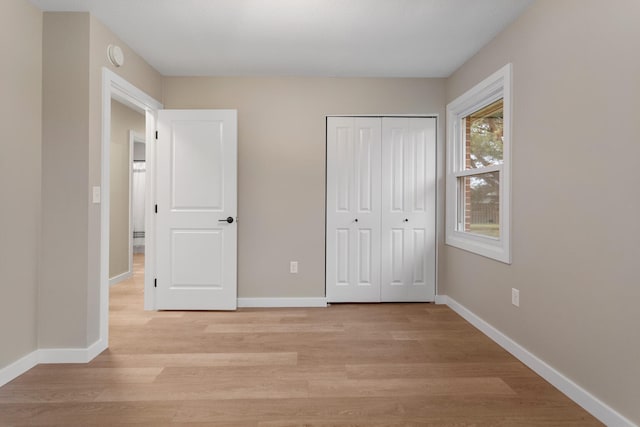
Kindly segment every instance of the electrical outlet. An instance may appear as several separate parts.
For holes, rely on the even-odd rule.
[[[512,304],[517,307],[519,307],[519,303],[520,299],[519,294],[519,290],[514,288],[512,288]]]
[[[299,273],[298,272],[298,262],[296,261],[291,261],[290,264],[290,273],[295,274]]]

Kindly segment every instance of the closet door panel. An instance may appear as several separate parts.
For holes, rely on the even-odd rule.
[[[351,209],[351,195],[353,191],[353,184],[352,180],[353,173],[352,169],[353,155],[353,128],[346,126],[340,126],[335,128],[335,158],[333,159],[335,163],[334,167],[336,180],[334,184],[335,204],[336,212],[349,213]]]
[[[385,179],[391,178],[391,191],[390,195],[391,201],[391,211],[398,213],[404,212],[405,206],[405,198],[406,154],[406,129],[398,127],[392,127],[389,132],[388,153],[386,159],[390,167],[388,173],[384,174]]]
[[[350,256],[349,251],[350,229],[338,229],[336,231],[335,248],[336,246],[335,257],[336,270],[335,273],[335,281],[337,285],[345,286],[349,284],[350,278],[350,263],[349,265]]]
[[[436,262],[436,151],[436,118],[410,118],[409,127],[412,142],[413,158],[412,179],[412,191],[410,203],[411,209],[409,217],[422,219],[422,223],[412,227],[412,248],[413,258],[411,279],[408,291],[410,300],[435,300]]]
[[[412,232],[412,240],[413,246],[412,248],[413,258],[412,262],[413,272],[411,279],[414,285],[419,285],[426,284],[425,275],[426,271],[425,246],[425,237],[426,233],[424,229],[414,229]]]
[[[382,177],[381,260],[381,301],[434,301],[435,295],[435,118],[382,118]]]
[[[379,179],[379,170],[373,171],[380,168],[374,162],[379,162],[379,154],[375,151],[379,149],[380,144],[379,137],[379,132],[375,132],[370,127],[366,127],[366,123],[358,125],[360,121],[355,119],[356,127],[356,162],[355,169],[356,175],[357,211],[363,213],[372,213],[374,209],[373,206],[373,201],[378,200],[378,196],[373,196],[373,186]],[[374,137],[377,139],[375,142]]]
[[[326,290],[328,302],[380,302],[380,233],[380,118],[329,117],[327,121],[327,238],[326,259],[327,265]]]
[[[388,267],[390,271],[389,284],[392,286],[403,286],[405,280],[404,276],[405,268],[405,230],[401,228],[390,229],[390,236],[391,240],[390,245],[390,259],[384,261],[391,264]]]

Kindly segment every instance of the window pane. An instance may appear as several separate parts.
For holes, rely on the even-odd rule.
[[[501,164],[503,163],[503,98],[471,114],[463,119],[465,131],[465,169],[471,169],[478,168]]]
[[[475,234],[500,238],[499,215],[499,172],[486,173],[458,178],[459,203],[460,209],[458,217],[458,231],[463,231]]]

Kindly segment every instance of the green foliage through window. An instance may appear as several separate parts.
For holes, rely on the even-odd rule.
[[[466,143],[465,144],[466,154],[465,158],[467,170],[484,168],[503,164],[503,100],[501,99],[464,118]],[[472,175],[465,179],[465,231],[499,238],[499,204],[500,174],[495,172]]]

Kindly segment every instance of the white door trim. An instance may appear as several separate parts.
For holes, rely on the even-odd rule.
[[[110,156],[111,100],[114,99],[136,110],[145,114],[146,124],[146,140],[151,142],[155,129],[155,112],[163,107],[161,103],[150,96],[107,68],[102,69],[102,127],[101,150],[101,195],[100,222],[101,226],[100,237],[100,256],[99,331],[99,341],[90,347],[97,345],[100,350],[108,347],[109,327],[109,226],[110,204],[109,196],[110,184]],[[151,277],[154,270],[153,256],[145,257],[145,309],[149,309],[147,303],[148,293],[147,282],[151,280],[151,290],[153,285]],[[154,158],[153,148],[154,144],[146,144],[147,163],[153,163]],[[146,209],[153,203],[152,198],[153,194],[151,185],[146,187]],[[153,226],[149,221],[153,219],[151,215],[145,214],[145,229],[153,231]],[[94,354],[99,354],[101,350]]]

